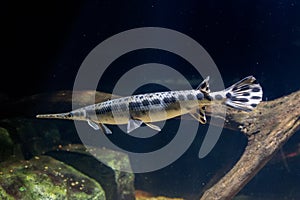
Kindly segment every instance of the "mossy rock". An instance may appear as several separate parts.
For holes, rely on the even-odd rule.
[[[13,153],[15,154],[19,152],[22,154],[22,158],[18,155],[19,159],[29,159],[37,155],[41,155],[49,151],[55,150],[58,146],[80,141],[79,137],[77,136],[75,127],[71,123],[67,123],[63,120],[53,121],[53,123],[49,123],[45,120],[32,119],[20,118],[13,118],[9,119],[1,120],[0,121],[1,126],[5,128],[4,130],[8,130],[10,136],[13,143]],[[0,128],[0,144],[4,143],[8,144],[6,137],[1,136],[2,132]],[[1,157],[1,146],[5,149],[10,149],[8,148],[4,148],[4,145],[1,145],[0,148],[0,155]],[[1,142],[2,137],[6,141]],[[15,149],[17,145],[19,145],[19,149]],[[4,160],[0,157],[0,161]]]
[[[85,146],[78,144],[73,144],[71,145],[63,146],[58,150],[46,153],[48,155],[69,165],[80,171],[99,182],[105,191],[107,200],[135,200],[134,191],[134,173],[120,171],[119,169],[131,169],[129,158],[126,154],[112,150],[104,148],[90,148],[88,151]],[[105,161],[105,164],[100,161]]]
[[[11,156],[13,154],[14,144],[10,136],[9,132],[5,129],[1,127],[0,128],[0,162],[5,160]]]
[[[40,156],[27,161],[9,162],[4,162],[0,164],[0,198],[3,199],[38,199],[42,200],[75,199],[105,200],[105,194],[101,186],[95,180],[90,178],[68,165],[47,156]]]

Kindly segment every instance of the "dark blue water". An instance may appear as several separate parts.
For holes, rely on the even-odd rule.
[[[173,1],[138,1],[129,3],[125,1],[93,1],[34,3],[23,2],[15,3],[7,3],[1,13],[1,41],[2,55],[0,87],[0,93],[16,99],[39,93],[63,90],[72,90],[74,81],[79,68],[84,59],[92,49],[104,40],[116,34],[129,29],[148,26],[169,28],[188,35],[204,47],[217,65],[226,86],[230,85],[242,78],[249,75],[254,75],[261,84],[264,90],[264,100],[271,100],[298,90],[300,85],[299,77],[300,69],[300,1],[290,0],[278,1],[191,1],[178,3]],[[231,167],[241,154],[246,144],[246,139],[239,133],[224,130],[221,137],[213,151],[206,157],[200,160],[197,155],[204,136],[200,134],[208,127],[204,126],[198,130],[196,139],[186,153],[173,164],[161,170],[150,173],[136,175],[136,188],[145,190],[155,194],[163,194],[171,196],[177,196],[197,194],[206,186],[211,178],[220,176]],[[300,169],[299,156],[288,161],[288,169],[280,159],[266,166],[245,188],[240,194],[263,196],[274,195],[297,199],[300,194],[295,188],[299,187]],[[161,63],[170,66],[183,73],[187,79],[197,78],[195,71],[190,64],[183,59],[171,53],[159,50],[144,49],[129,53],[120,57],[112,63],[99,85],[100,91],[111,92],[118,78],[135,66],[151,62]],[[130,144],[121,144],[136,152],[148,150],[152,148],[151,144],[157,147],[165,144],[173,138],[171,127],[168,135],[161,135],[151,141],[146,141],[148,145],[145,150],[142,141],[131,140]],[[300,141],[298,132],[283,148],[283,151],[296,151]],[[162,89],[153,85],[140,89],[146,92]],[[177,121],[171,121],[169,126],[176,126]],[[191,85],[196,88],[200,79]],[[112,136],[112,140],[117,140],[116,136]],[[132,146],[133,141],[139,143]],[[140,74],[146,78],[147,74]]]

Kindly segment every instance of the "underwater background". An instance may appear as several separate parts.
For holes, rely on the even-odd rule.
[[[35,120],[35,114],[46,111],[56,113],[70,110],[72,106],[62,99],[62,104],[48,105],[50,95],[52,99],[62,91],[71,91],[79,68],[85,58],[93,48],[106,39],[123,31],[141,27],[161,27],[176,30],[192,38],[202,45],[217,65],[226,87],[247,76],[253,75],[263,87],[264,92],[263,101],[272,100],[299,90],[300,86],[300,1],[251,1],[247,0],[235,1],[129,1],[91,0],[87,1],[7,2],[3,4],[1,14],[1,55],[0,104],[0,120],[1,134],[0,169],[9,168],[8,162],[13,154],[16,160],[30,160],[42,155],[47,155],[72,166],[81,164],[72,162],[85,156],[80,154],[72,155],[58,155],[54,149],[60,145],[77,144],[81,142],[77,134],[72,121],[46,120]],[[199,126],[197,135],[189,149],[177,160],[169,166],[153,172],[136,174],[133,182],[135,190],[143,191],[152,196],[162,196],[189,199],[198,199],[203,191],[211,186],[229,170],[242,154],[247,144],[247,138],[241,133],[224,129],[218,142],[211,152],[203,159],[198,159],[198,153],[208,125]],[[282,148],[272,160],[250,181],[238,195],[240,199],[300,199],[300,136],[298,131]],[[198,87],[204,77],[198,76],[187,61],[176,55],[166,51],[151,49],[144,49],[131,52],[118,58],[108,69],[98,86],[100,92],[111,93],[118,79],[129,70],[136,66],[146,63],[160,63],[170,66],[184,74],[194,88]],[[114,142],[128,150],[135,152],[145,152],[157,149],[169,143],[173,139],[178,122],[175,118],[167,122],[164,133],[146,140],[126,137],[122,132],[107,136]],[[78,169],[84,176],[91,177],[102,184],[94,175],[87,172],[94,170],[94,160],[89,163],[83,161]],[[154,84],[139,88],[135,93],[144,93],[164,90],[167,88]],[[26,189],[21,185],[10,190],[19,190],[15,199],[22,199],[22,193]],[[172,80],[172,77],[166,77],[163,81]],[[105,185],[105,190],[115,186]],[[106,199],[120,198],[112,195]],[[148,74],[139,74],[146,78]]]

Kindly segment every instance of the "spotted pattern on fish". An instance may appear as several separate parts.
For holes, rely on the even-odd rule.
[[[180,94],[178,96],[178,100],[180,101],[184,101],[186,99],[184,95]]]
[[[173,96],[170,97],[167,97],[163,98],[164,103],[168,104],[171,103],[176,103],[174,102],[178,101],[180,100]]]
[[[244,96],[250,96],[250,93],[249,92],[245,92],[241,95]]]
[[[150,104],[149,100],[143,100],[142,102],[143,106],[149,106]]]
[[[195,98],[195,96],[191,94],[187,94],[186,98],[189,100],[194,100]]]
[[[222,95],[218,94],[215,96],[216,101],[217,100],[222,100],[223,99]]]
[[[196,96],[198,101],[199,100],[203,100],[204,96],[202,92],[198,93]]]
[[[252,92],[260,92],[261,89],[257,87],[256,87],[252,89]]]

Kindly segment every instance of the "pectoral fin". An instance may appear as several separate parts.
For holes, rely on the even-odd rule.
[[[144,123],[140,120],[138,120],[130,119],[127,125],[127,133],[129,133],[141,126],[142,123]]]
[[[100,128],[100,126],[96,123],[90,120],[87,121],[90,126],[95,130],[99,130]]]
[[[149,123],[145,123],[147,126],[155,130],[160,131],[161,131],[161,128],[155,125]]]
[[[206,124],[207,120],[206,119],[205,112],[205,108],[203,105],[203,107],[190,112],[190,115],[195,119],[201,123],[204,124]]]

